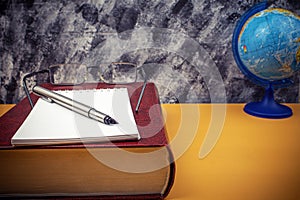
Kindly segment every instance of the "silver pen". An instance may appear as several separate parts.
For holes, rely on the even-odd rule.
[[[118,122],[108,115],[105,114],[99,111],[94,108],[74,100],[44,88],[40,86],[34,86],[32,90],[36,94],[40,96],[47,101],[51,103],[55,103],[82,115],[108,125],[113,124],[118,124],[116,123]]]

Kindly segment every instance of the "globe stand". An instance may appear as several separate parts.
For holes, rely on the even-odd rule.
[[[288,107],[284,105],[277,103],[274,99],[274,93],[271,85],[268,85],[270,86],[266,89],[265,94],[262,101],[258,102],[252,102],[245,105],[244,110],[245,112],[249,114],[257,117],[275,119],[286,118],[292,116],[292,110]]]

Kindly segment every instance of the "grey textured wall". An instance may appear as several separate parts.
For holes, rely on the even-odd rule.
[[[45,1],[39,0],[12,0],[0,2],[0,74],[1,78],[0,93],[0,103],[16,103],[25,96],[20,79],[27,73],[32,71],[47,68],[50,64],[63,63],[82,63],[94,65],[106,61],[125,61],[132,62],[144,67],[150,81],[155,82],[159,90],[162,102],[166,103],[175,97],[181,102],[247,102],[260,99],[263,94],[263,89],[249,81],[239,70],[235,64],[231,49],[231,39],[234,28],[240,16],[249,8],[259,1],[249,0],[228,1],[222,0],[139,0],[78,0],[74,1],[60,0]],[[295,84],[290,87],[276,90],[276,100],[283,102],[296,102],[298,97],[299,84],[298,73],[292,78]],[[272,2],[272,6],[288,9],[300,15],[300,4],[298,0],[278,0]]]

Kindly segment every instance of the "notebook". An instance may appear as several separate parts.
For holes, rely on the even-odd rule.
[[[16,146],[37,145],[65,144],[80,143],[84,143],[107,142],[123,140],[139,140],[140,136],[133,114],[128,93],[127,88],[115,88],[111,89],[72,90],[60,90],[55,92],[92,107],[114,118],[119,124],[107,125],[76,113],[57,104],[47,102],[40,97],[28,116],[12,138],[11,141],[12,145]]]

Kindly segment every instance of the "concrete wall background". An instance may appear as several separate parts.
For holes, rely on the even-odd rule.
[[[22,87],[21,80],[26,73],[36,70],[45,69],[51,64],[62,63],[75,63],[98,64],[104,60],[111,61],[123,61],[132,62],[144,67],[149,80],[156,83],[163,103],[168,103],[171,99],[176,98],[182,103],[224,102],[235,103],[254,101],[261,99],[264,90],[244,77],[236,65],[231,50],[231,39],[234,28],[241,15],[248,9],[260,1],[248,0],[229,1],[219,0],[126,0],[122,1],[114,0],[78,0],[74,1],[60,0],[51,1],[33,0],[12,0],[10,1],[1,1],[0,16],[0,103],[16,103],[26,96]],[[298,102],[299,72],[291,79],[296,83],[290,87],[278,89],[275,93],[276,99],[281,102]],[[271,2],[272,6],[288,9],[300,15],[300,4],[298,0],[277,0]],[[217,73],[217,78],[209,77],[210,73]],[[218,93],[225,93],[226,99],[219,97]],[[224,86],[219,88],[221,82]]]

